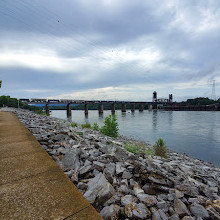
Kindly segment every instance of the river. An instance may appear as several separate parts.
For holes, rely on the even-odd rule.
[[[170,111],[157,110],[150,111],[146,110],[143,112],[136,111],[135,113],[132,113],[128,110],[125,114],[118,110],[116,114],[119,125],[119,133],[122,135],[145,141],[153,145],[157,139],[161,137],[165,141],[168,148],[180,153],[185,153],[190,156],[196,158],[212,163],[220,167],[220,111]],[[72,116],[70,120],[82,124],[87,122],[92,124],[96,121],[101,127],[104,121],[104,117],[108,116],[112,111],[104,111],[103,116],[99,116],[98,111],[93,109],[89,111],[88,117],[85,118],[84,111],[78,110],[72,110]],[[67,119],[65,110],[51,110],[51,116],[63,119]]]

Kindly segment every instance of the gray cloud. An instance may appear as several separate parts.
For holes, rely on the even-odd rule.
[[[220,5],[218,1],[178,1],[170,0],[163,4],[159,1],[124,1],[109,0],[104,1],[72,0],[61,1],[55,0],[41,1],[31,1],[25,0],[15,1],[9,0],[0,2],[0,32],[1,36],[0,43],[0,76],[3,80],[3,92],[19,96],[28,97],[32,95],[39,96],[49,96],[67,94],[72,94],[76,92],[109,87],[134,88],[133,97],[142,91],[143,85],[146,89],[154,87],[166,95],[168,89],[184,98],[192,92],[190,86],[194,86],[193,95],[198,96],[207,92],[206,82],[210,79],[216,79],[216,86],[220,83],[219,67],[220,63],[220,51],[219,47],[220,29],[219,21],[220,15],[219,9]]]

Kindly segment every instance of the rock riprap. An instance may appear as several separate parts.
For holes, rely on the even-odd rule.
[[[100,213],[104,219],[155,219],[159,220],[172,219],[220,219],[220,169],[211,164],[188,156],[173,152],[169,152],[169,158],[166,159],[154,156],[142,155],[134,155],[123,148],[126,138],[120,137],[116,139],[105,136],[96,131],[89,129],[82,129],[80,126],[76,127],[71,127],[68,121],[58,119],[46,116],[39,115],[26,110],[7,109],[15,112],[20,120],[33,134],[42,146],[90,202]],[[134,144],[137,142],[133,140]]]

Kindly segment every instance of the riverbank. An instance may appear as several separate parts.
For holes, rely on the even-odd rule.
[[[80,127],[71,127],[69,122],[45,116],[42,116],[29,111],[11,109],[32,133],[52,158],[58,164],[87,199],[105,219],[127,219],[220,219],[220,169],[209,163],[183,155],[171,151],[169,159],[165,159],[146,155],[138,156],[124,150],[123,146],[127,139],[121,137],[114,139],[88,129],[83,129]]]

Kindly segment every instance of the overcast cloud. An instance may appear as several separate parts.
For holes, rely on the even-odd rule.
[[[151,101],[152,91],[157,90],[159,98],[168,97],[168,93],[173,93],[174,99],[179,101],[188,98],[202,96],[211,97],[211,82],[215,79],[217,99],[220,95],[219,89],[220,81],[220,0],[165,0],[154,0],[150,1],[136,0],[129,1],[125,0],[46,0],[0,0],[0,78],[3,82],[0,94],[8,95],[19,98],[31,98],[36,97],[51,98],[92,99],[133,100]]]

